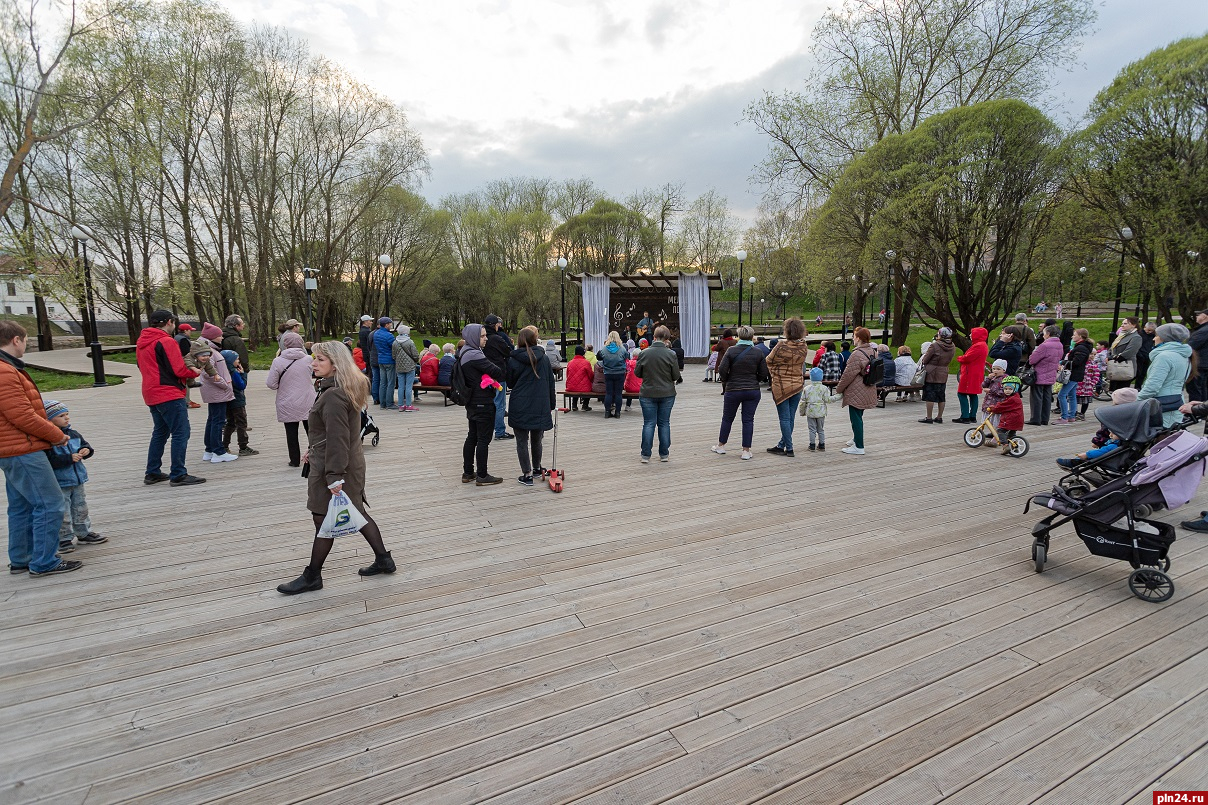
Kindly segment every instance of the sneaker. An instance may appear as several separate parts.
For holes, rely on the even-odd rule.
[[[1082,459],[1070,458],[1057,458],[1056,463],[1061,467],[1067,469],[1073,468],[1082,463]]]
[[[773,454],[784,454],[785,451],[784,448],[778,445],[770,448],[767,448],[766,452]]]
[[[1202,520],[1194,520],[1184,521],[1180,523],[1180,526],[1185,529],[1199,532],[1208,532],[1208,523],[1201,519]]]
[[[850,447],[855,445],[854,439],[850,439],[846,441],[845,446]]]
[[[238,460],[238,455],[231,453],[223,453],[225,454],[216,455],[211,459],[211,463],[218,464]]]
[[[183,486],[202,484],[206,482],[205,478],[190,475],[186,474],[180,478],[170,480],[170,486],[174,487]]]
[[[461,477],[461,481],[464,485],[464,483],[470,483],[476,480],[476,475],[472,472],[470,473],[463,473]]]
[[[717,454],[722,455],[726,454],[725,446],[715,445],[709,449],[713,452]]]
[[[534,480],[532,475],[523,475],[518,477],[518,483],[524,486],[530,487],[534,487]]]
[[[864,455],[865,453],[864,448],[855,447],[854,445],[849,447],[845,447],[842,451],[843,453],[851,455]]]
[[[504,440],[514,439],[515,438],[514,434],[507,432],[500,435],[497,435],[494,437],[495,439]]]
[[[9,572],[14,575],[28,573],[28,566],[24,566],[9,564]]]
[[[815,451],[816,449],[816,445],[812,443],[808,445],[808,450],[811,451]]]
[[[411,406],[407,406],[405,410],[412,412],[416,412],[419,410],[417,406],[413,405],[409,405]]]
[[[87,535],[77,538],[78,543],[82,545],[95,545],[104,543],[108,541],[108,538],[94,532],[89,532]]]
[[[210,462],[214,458],[215,454],[209,451],[204,452],[202,461]]]
[[[60,543],[57,550],[57,553],[62,554],[73,552],[76,550],[76,546],[71,542],[66,542],[64,543]]]
[[[648,464],[650,461],[650,456],[642,455],[640,458],[640,462],[644,464]]]
[[[28,572],[31,577],[38,577],[66,573],[77,570],[82,567],[83,563],[79,561],[60,561],[56,566],[44,571],[35,571],[31,569]]]
[[[201,407],[200,403],[190,401],[188,404],[188,409],[198,409]]]
[[[239,448],[238,455],[241,457],[246,456],[250,456],[259,455],[259,451],[249,447]]]
[[[661,463],[667,463],[669,460],[669,456],[667,455],[660,455],[659,459]]]
[[[481,477],[476,477],[475,482],[476,486],[496,485],[502,483],[502,478],[489,475]]]
[[[795,452],[790,449],[789,450],[785,450],[780,454],[786,457],[795,457]]]
[[[753,457],[751,452],[747,450],[743,450],[740,455],[741,460],[751,460]]]
[[[817,447],[818,451],[825,451],[825,444],[823,443],[819,443]]]
[[[164,481],[169,480],[169,475],[162,473],[147,473],[144,477],[144,485],[152,485]]]
[[[1080,413],[1075,415],[1075,422],[1080,422],[1085,421],[1085,415]]]

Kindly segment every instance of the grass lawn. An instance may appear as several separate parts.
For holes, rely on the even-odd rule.
[[[92,387],[94,378],[92,374],[83,375],[71,374],[51,371],[34,367],[27,367],[28,372],[37,385],[41,392],[68,390]],[[112,385],[117,385],[123,383],[124,379],[116,376],[106,376],[107,382]]]

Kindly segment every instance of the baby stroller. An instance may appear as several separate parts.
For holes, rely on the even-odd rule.
[[[1174,594],[1174,584],[1167,572],[1170,566],[1168,552],[1175,539],[1175,530],[1170,524],[1139,518],[1136,511],[1142,506],[1174,509],[1190,501],[1205,473],[1208,440],[1179,430],[1154,445],[1149,455],[1136,463],[1127,475],[1108,482],[1079,498],[1070,497],[1058,485],[1051,493],[1033,496],[1025,508],[1026,513],[1033,504],[1055,511],[1032,528],[1032,556],[1037,572],[1043,572],[1052,530],[1070,521],[1092,555],[1127,561],[1134,569],[1128,580],[1131,592],[1143,600],[1155,603],[1167,600]]]
[[[365,408],[361,410],[361,420],[360,439],[362,443],[367,435],[372,434],[371,445],[375,446],[379,443],[380,430],[376,425],[372,417]]]
[[[1071,497],[1082,498],[1093,489],[1129,473],[1132,467],[1157,443],[1197,422],[1197,418],[1188,418],[1166,429],[1162,429],[1162,413],[1160,404],[1153,398],[1095,411],[1095,416],[1103,427],[1117,436],[1121,443],[1116,449],[1095,459],[1084,461],[1072,468],[1058,481],[1058,485]],[[1142,504],[1136,510],[1137,517],[1147,517],[1153,512],[1150,506]]]

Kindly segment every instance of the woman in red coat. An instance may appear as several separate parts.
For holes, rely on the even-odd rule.
[[[972,342],[969,348],[957,359],[960,364],[958,395],[962,412],[960,418],[954,421],[960,423],[975,423],[978,407],[978,396],[982,389],[988,352],[987,340],[989,332],[984,328],[975,326],[970,333]]]
[[[438,379],[439,369],[439,354],[440,348],[433,344],[421,353],[419,364],[419,372],[420,384],[426,386],[434,386],[439,385]]]
[[[576,346],[575,355],[566,367],[565,391],[570,392],[587,394],[592,392],[593,369],[592,365],[585,356],[585,350],[583,346]],[[572,410],[578,410],[579,398],[576,397],[572,399]],[[590,411],[589,399],[583,401],[583,411]]]

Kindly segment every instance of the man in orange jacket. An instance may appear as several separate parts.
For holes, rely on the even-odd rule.
[[[0,469],[4,473],[8,503],[9,573],[28,573],[32,578],[75,571],[83,565],[78,561],[64,561],[58,556],[59,540],[58,536],[65,506],[63,495],[45,450],[68,442],[67,434],[47,419],[43,402],[36,385],[25,369],[23,358],[27,347],[27,332],[13,321],[0,321],[0,398],[4,401],[0,408]]]

